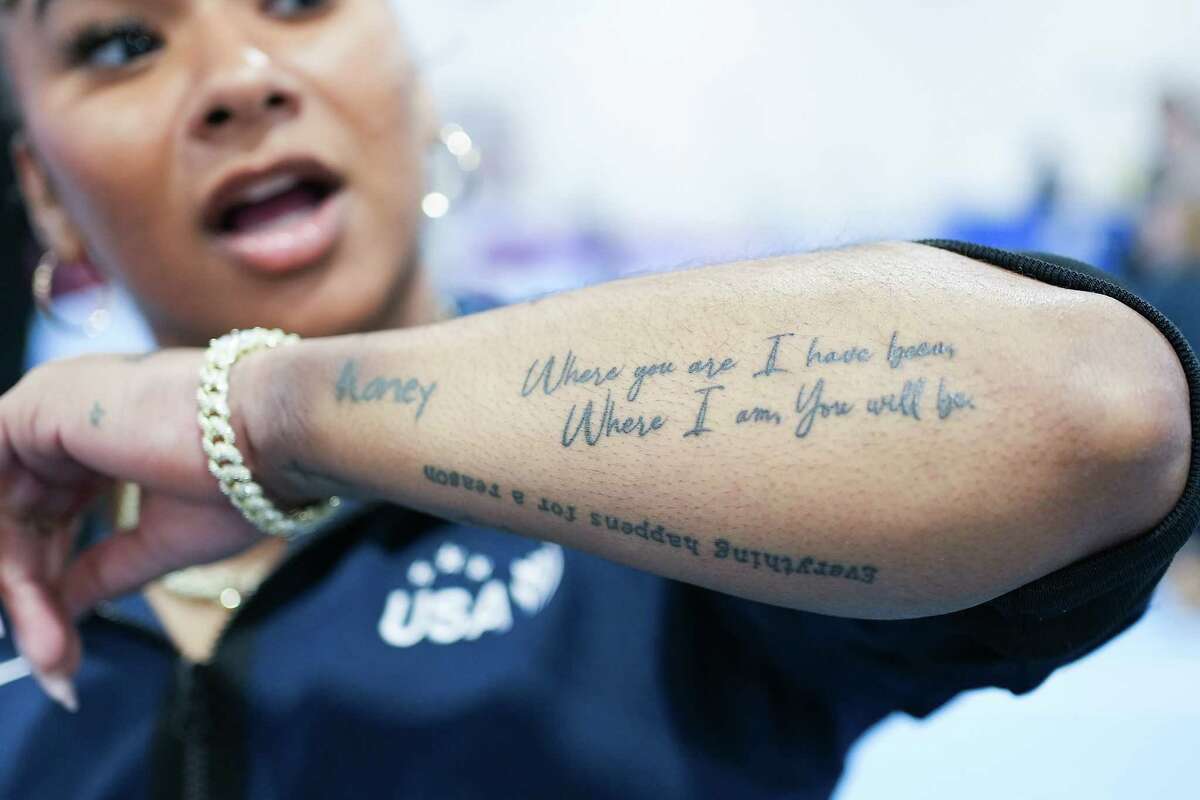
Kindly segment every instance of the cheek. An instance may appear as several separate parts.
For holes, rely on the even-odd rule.
[[[391,37],[369,30],[356,37],[346,36],[319,50],[321,63],[311,65],[314,78],[322,87],[322,93],[354,154],[355,183],[371,198],[369,217],[374,230],[371,239],[381,246],[394,249],[414,234],[424,182],[425,146],[415,106],[416,75],[393,27],[384,29],[394,31]]]
[[[109,268],[137,261],[129,256],[143,251],[149,242],[172,238],[169,232],[155,229],[169,225],[174,215],[164,212],[164,177],[171,174],[169,139],[161,134],[168,129],[169,121],[161,117],[166,104],[145,104],[145,109],[109,109],[107,114],[89,114],[86,104],[57,116],[52,122],[34,133],[51,169],[55,187],[94,260]]]
[[[354,128],[350,132],[359,147],[366,146],[377,152],[386,149],[408,162],[417,158],[419,148],[414,109],[415,70],[402,43],[402,37],[391,14],[385,10],[372,13],[365,9],[356,19],[352,31],[340,31],[309,50],[305,57],[309,74],[324,87],[323,94],[341,119]]]

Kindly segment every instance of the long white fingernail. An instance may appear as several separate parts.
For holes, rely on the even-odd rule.
[[[40,675],[38,680],[43,689],[48,696],[72,714],[78,712],[79,708],[78,700],[73,683],[68,678],[57,675]]]

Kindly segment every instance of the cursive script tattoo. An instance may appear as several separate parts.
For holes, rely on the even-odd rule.
[[[385,402],[389,401],[399,405],[408,405],[417,404],[416,419],[420,420],[430,399],[437,388],[437,382],[425,383],[417,378],[398,378],[376,377],[360,387],[358,360],[350,359],[344,364],[335,388],[336,401],[357,404]]]
[[[946,381],[943,377],[939,382],[938,393],[938,405],[939,419],[944,420],[948,418],[957,411],[964,410],[972,410],[976,407],[971,397],[963,392],[951,392],[946,386]]]
[[[917,421],[921,421],[921,402],[927,380],[923,379],[906,381],[900,393],[882,395],[877,398],[868,399],[867,404],[868,413],[875,416],[881,416],[893,414],[911,418]]]
[[[855,345],[843,350],[833,350],[825,351],[819,347],[820,337],[813,337],[810,343],[806,358],[806,367],[840,364],[857,364],[870,362],[872,355],[871,351],[867,348]]]
[[[795,336],[795,333],[784,333],[768,337],[767,340],[772,342],[772,346],[768,355],[766,363],[763,369],[753,374],[752,378],[767,377],[777,373],[788,373],[789,371],[781,367],[777,366],[781,340],[785,338]]]
[[[617,408],[610,390],[606,396],[599,421],[593,426],[594,401],[589,400],[579,414],[578,422],[575,421],[578,404],[572,406],[569,412],[563,429],[561,441],[563,448],[569,448],[574,445],[581,432],[587,445],[594,447],[607,437],[632,435],[638,438],[643,438],[662,429],[666,422],[666,417],[656,415],[647,421],[644,415],[623,417],[618,414]]]
[[[887,359],[889,366],[893,369],[899,369],[905,362],[909,361],[934,357],[940,358],[953,359],[956,353],[955,347],[951,344],[941,341],[933,342],[921,341],[916,344],[908,345],[901,344],[899,340],[899,332],[895,331],[892,335],[888,346]]]
[[[124,362],[134,364],[143,362],[161,353],[161,350],[152,350],[140,353],[128,354],[121,357]]]
[[[740,425],[748,423],[752,423],[756,424],[763,423],[777,425],[781,425],[783,420],[781,414],[768,408],[755,407],[752,409],[744,409],[738,412],[736,419],[736,424]]]
[[[698,437],[712,430],[706,426],[706,418],[708,413],[709,399],[710,394],[715,391],[724,391],[725,387],[722,385],[714,385],[695,391],[703,396],[697,415],[694,427],[683,434],[683,438],[694,437]]]
[[[704,375],[707,380],[712,380],[724,373],[732,370],[737,366],[737,362],[731,358],[725,358],[719,363],[711,357],[705,360],[698,360],[691,363],[688,369],[688,374],[693,375]]]
[[[797,396],[795,408],[799,418],[795,431],[796,438],[806,438],[811,432],[817,418],[842,417],[849,415],[854,409],[854,404],[837,401],[825,402],[824,393],[826,386],[824,377],[816,381],[806,397],[805,391],[807,385],[801,387]]]
[[[637,400],[645,381],[657,375],[669,375],[675,371],[675,363],[667,361],[655,364],[644,365],[636,367],[634,371],[634,379],[627,394],[627,398],[631,403]]]
[[[758,344],[761,369],[748,377],[775,379],[758,385],[794,394],[789,408],[779,406],[790,401],[767,393],[751,407],[739,395],[748,382],[738,372],[740,355],[710,356],[690,361],[665,351],[653,361],[636,363],[630,375],[625,366],[582,365],[573,350],[531,361],[520,385],[520,396],[552,397],[572,386],[585,391],[604,387],[607,396],[566,405],[560,442],[567,449],[582,441],[591,448],[616,438],[634,442],[668,428],[668,416],[654,408],[635,415],[621,410],[620,405],[664,403],[666,408],[678,408],[681,382],[660,379],[683,373],[703,379],[708,385],[693,391],[699,398],[688,427],[676,434],[690,440],[719,432],[722,436],[754,427],[790,427],[795,439],[807,439],[823,420],[861,416],[862,420],[894,416],[917,422],[942,422],[977,408],[972,395],[941,377],[935,397],[933,380],[923,374],[912,375],[899,386],[875,387],[858,377],[852,397],[841,384],[836,399],[830,396],[829,378],[834,371],[890,375],[894,369],[923,367],[934,359],[949,361],[958,357],[956,346],[949,341],[929,339],[907,340],[898,329],[874,341],[840,339],[833,336],[782,332],[765,337],[767,349]],[[811,376],[805,382],[792,378],[786,364]],[[619,359],[608,357],[598,363],[615,364]],[[625,378],[621,390],[613,386]],[[730,409],[734,397],[740,402]]]
[[[576,385],[591,385],[599,387],[619,379],[624,371],[624,367],[611,367],[606,370],[598,367],[591,367],[580,369],[574,352],[569,350],[559,366],[556,356],[551,355],[543,362],[536,360],[530,365],[521,389],[521,397],[528,397],[540,388],[544,396],[551,396],[564,387]]]

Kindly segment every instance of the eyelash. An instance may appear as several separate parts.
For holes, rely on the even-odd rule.
[[[67,54],[69,63],[74,66],[90,65],[102,68],[117,68],[147,55],[160,48],[163,43],[161,39],[138,20],[127,19],[108,24],[100,24],[87,26],[71,38],[67,46]],[[95,63],[96,55],[114,44],[119,44],[139,51],[121,64],[105,64]]]
[[[164,40],[138,19],[125,19],[109,24],[96,24],[87,26],[70,38],[66,48],[67,60],[73,66],[91,66],[103,69],[119,69],[152,53],[163,46]],[[334,0],[290,0],[302,6],[296,11],[277,15],[285,19],[301,19],[324,9],[333,4]],[[131,56],[127,50],[120,55],[129,56],[117,64],[102,64],[95,61],[97,53],[116,44],[136,51]],[[279,0],[262,0],[263,13],[271,13],[271,6]]]
[[[331,0],[312,0],[311,5],[305,5],[300,11],[296,13],[296,16],[302,16],[308,13],[311,13],[319,9],[323,6],[330,4]],[[271,4],[272,0],[264,0],[263,5],[264,9]]]

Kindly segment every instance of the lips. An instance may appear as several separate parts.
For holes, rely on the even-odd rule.
[[[267,273],[284,273],[317,263],[330,252],[342,236],[345,225],[345,204],[344,179],[316,160],[304,158],[279,161],[263,168],[238,171],[220,182],[204,206],[203,227],[227,255],[244,266]]]

